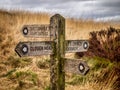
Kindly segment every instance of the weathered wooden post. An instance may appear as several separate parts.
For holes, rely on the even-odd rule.
[[[53,37],[52,39],[54,42],[52,46],[53,48],[53,55],[51,55],[50,70],[50,84],[51,82],[50,86],[51,90],[65,90],[65,78],[64,63],[64,59],[61,57],[65,57],[65,21],[64,17],[60,16],[62,15],[57,14],[53,16],[52,16],[50,20],[51,34]]]

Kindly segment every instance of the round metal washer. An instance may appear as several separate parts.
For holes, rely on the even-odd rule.
[[[23,34],[26,35],[28,34],[28,30],[25,26],[25,28],[23,28]]]
[[[81,62],[78,67],[79,70],[82,74],[84,72],[85,68],[85,67]]]
[[[28,53],[28,46],[25,44],[23,44],[21,48],[21,50],[24,55]]]
[[[83,43],[83,48],[86,49],[88,48],[88,43],[86,42]]]

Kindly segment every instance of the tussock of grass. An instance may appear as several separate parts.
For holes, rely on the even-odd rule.
[[[21,67],[22,68],[31,64],[32,63],[32,59],[30,58],[20,58],[12,56],[10,56],[7,61],[6,64],[8,64],[12,66],[10,67],[17,68]]]
[[[41,59],[38,61],[36,61],[36,66],[37,64],[38,68],[42,69],[46,69],[50,67],[49,66],[50,60],[49,59],[45,59],[41,60]]]
[[[9,71],[4,75],[2,75],[2,77],[6,77],[11,75],[12,73],[16,71],[16,69],[13,69]]]
[[[46,86],[44,90],[50,90],[50,86]]]
[[[19,85],[15,88],[19,89],[17,88],[22,88],[20,89],[24,88],[28,88],[29,89],[31,87],[33,87],[37,85],[38,85],[38,77],[36,73],[31,71],[16,71],[10,74],[8,75],[10,76],[6,76],[11,80],[15,80],[13,81],[15,82]],[[32,86],[28,87],[30,84]],[[27,86],[26,86],[26,85],[27,85]]]

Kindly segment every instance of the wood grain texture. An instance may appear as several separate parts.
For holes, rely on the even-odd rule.
[[[52,16],[50,20],[51,34],[52,38],[50,39],[55,42],[54,43],[52,46],[53,48],[53,55],[51,55],[50,70],[50,83],[51,81],[50,85],[50,89],[53,90],[65,90],[65,78],[64,63],[64,59],[61,58],[65,56],[65,21],[64,17],[60,16],[62,15],[57,14],[53,16]]]
[[[88,50],[89,46],[89,42],[86,40],[67,40],[66,43],[66,53],[70,53],[81,52],[86,52]],[[86,46],[88,47],[84,48],[84,44],[88,45]]]
[[[24,25],[22,29],[21,30],[22,34],[26,37],[31,37],[38,38],[36,37],[41,38],[48,38],[46,37],[50,38],[50,26],[47,24],[42,24],[40,25]],[[25,30],[29,33],[24,33],[24,31]]]
[[[84,75],[86,75],[90,68],[89,67],[85,61],[77,59],[65,59],[65,71],[69,73],[79,74]],[[80,71],[80,65],[83,65],[84,66],[84,70],[82,71]]]
[[[18,44],[15,49],[15,50],[18,54],[20,57],[31,56],[37,56],[44,55],[48,55],[52,54],[52,43],[54,42],[50,41],[39,41],[41,42],[37,41],[39,42],[22,42],[18,43]],[[28,51],[26,52],[28,53],[24,53],[23,50],[23,49],[26,45]]]

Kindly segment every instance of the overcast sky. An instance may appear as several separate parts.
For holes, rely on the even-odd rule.
[[[66,17],[80,18],[89,19],[93,19],[98,21],[101,20],[105,20],[103,21],[109,20],[120,21],[120,0],[0,0],[0,8],[11,9],[20,9],[33,11],[46,12],[53,14],[55,13],[59,13]]]

